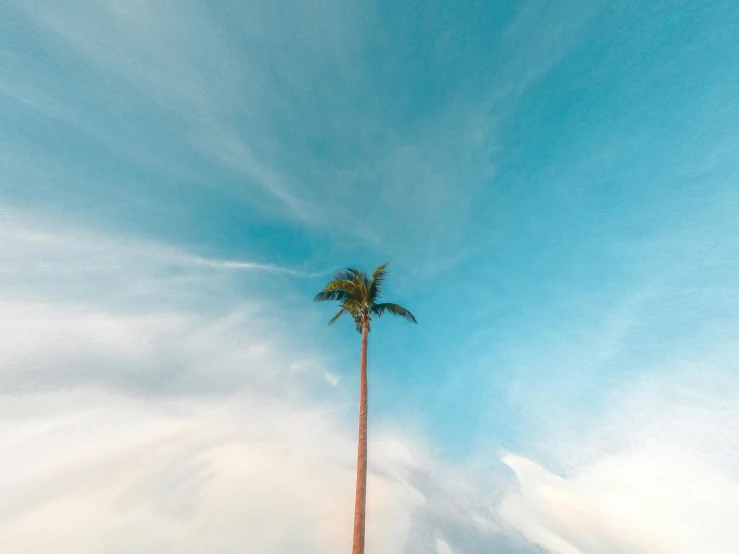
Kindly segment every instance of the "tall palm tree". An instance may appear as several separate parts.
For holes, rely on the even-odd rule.
[[[333,325],[342,315],[350,315],[355,322],[357,330],[362,336],[360,375],[360,403],[357,472],[352,554],[364,554],[367,463],[367,342],[373,316],[382,317],[385,313],[402,317],[414,323],[416,319],[411,312],[397,304],[391,303],[378,303],[387,273],[387,264],[383,264],[374,271],[371,278],[362,270],[348,268],[338,273],[314,299],[318,302],[325,301],[337,301],[342,309],[330,320],[329,325]]]

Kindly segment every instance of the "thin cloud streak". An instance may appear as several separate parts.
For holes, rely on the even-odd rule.
[[[192,2],[135,3],[135,10],[95,0],[84,6],[54,3],[22,3],[25,17],[53,36],[80,68],[92,64],[94,82],[124,78],[138,102],[120,106],[136,124],[120,130],[127,135],[118,147],[137,157],[160,156],[151,162],[159,168],[171,166],[171,175],[182,175],[183,157],[198,182],[219,189],[230,196],[324,233],[340,232],[354,241],[416,259],[422,272],[438,268],[440,258],[456,265],[483,246],[470,247],[464,237],[476,220],[479,197],[496,173],[495,161],[501,122],[513,112],[522,94],[557,65],[574,46],[601,3],[588,2],[565,13],[540,13],[534,2],[525,3],[505,29],[495,36],[495,70],[480,73],[473,90],[461,90],[449,83],[438,84],[449,94],[446,100],[422,113],[411,112],[403,99],[411,90],[384,92],[383,83],[389,78],[396,86],[407,87],[395,78],[396,64],[377,64],[364,59],[365,41],[378,41],[377,48],[404,46],[409,37],[366,32],[382,24],[384,11],[366,4],[320,3],[298,10],[281,10],[271,5],[209,9]],[[180,142],[143,149],[152,104],[178,107],[176,114],[157,110],[161,128],[175,125]],[[26,97],[30,85],[23,58],[13,60],[23,84],[16,96]],[[70,90],[64,120],[74,121],[78,94]],[[242,15],[249,24],[233,34],[229,21]],[[315,151],[318,147],[337,151],[329,163]],[[219,178],[206,177],[204,167],[218,168]],[[34,104],[43,108],[43,95],[33,94]],[[453,27],[450,31],[462,41],[463,30]],[[104,104],[99,120],[111,119]],[[533,43],[520,44],[523,36],[534,36]],[[207,45],[205,51],[193,51],[192,44]],[[99,135],[108,136],[109,128],[101,125]],[[13,95],[13,86],[5,85],[6,93]],[[360,205],[363,217],[355,216]]]
[[[241,261],[200,258],[192,258],[192,262],[197,265],[201,265],[217,269],[252,270],[279,273],[293,276],[306,277],[318,277],[325,274],[320,272],[306,272],[289,268],[269,264],[265,264],[254,262],[245,262]]]

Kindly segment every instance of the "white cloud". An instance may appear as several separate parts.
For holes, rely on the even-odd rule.
[[[436,548],[437,554],[454,554],[452,550],[446,542],[440,538],[436,538]]]
[[[0,228],[5,260],[0,280],[0,458],[5,460],[0,480],[0,541],[4,552],[31,554],[55,550],[81,553],[220,552],[344,552],[350,544],[356,457],[356,395],[341,388],[341,381],[317,352],[302,345],[292,320],[276,312],[277,306],[236,295],[229,273],[178,262],[179,285],[173,288],[166,269],[175,261],[193,259],[186,251],[147,242],[115,239],[94,232],[57,229],[42,232],[29,220],[12,216]],[[419,439],[388,426],[373,427],[370,443],[367,554],[416,552],[408,545],[427,544],[424,537],[464,530],[465,502],[477,503],[469,485],[447,478],[450,471],[428,454]],[[468,535],[491,542],[507,540],[499,531],[482,533],[475,523]],[[479,547],[455,548],[455,553],[476,553]],[[289,321],[289,333],[279,322]]]
[[[350,542],[355,452],[354,439],[337,431],[336,416],[244,394],[215,402],[186,398],[154,403],[131,397],[88,389],[2,398],[0,451],[5,462],[0,484],[0,540],[5,552],[30,554],[53,549],[66,552],[240,552],[244,550],[274,553],[295,551],[325,553],[345,551]],[[372,441],[373,465],[386,474],[371,473],[368,506],[368,552],[399,552],[413,511],[423,498],[402,478],[408,459],[398,456],[398,448],[392,440]]]
[[[259,309],[255,299],[241,299],[233,295],[236,282],[252,282],[261,272],[294,277],[312,277],[314,273],[267,263],[252,261],[215,259],[191,253],[165,243],[134,238],[119,238],[100,231],[81,229],[46,218],[5,212],[0,219],[0,270],[0,298],[68,303],[78,301],[101,308],[106,306],[133,307],[146,304],[150,312],[155,305],[163,311],[171,307],[181,310],[204,309],[201,298],[207,298],[214,312],[242,302],[239,308]]]
[[[333,386],[338,386],[340,379],[337,375],[329,371],[324,371],[324,377],[329,384]]]
[[[668,371],[655,370],[640,377],[626,380],[605,399],[605,414],[579,424],[577,429],[549,437],[547,459],[567,473],[562,478],[522,456],[506,455],[503,460],[516,474],[520,486],[507,494],[499,509],[504,520],[533,542],[556,554],[588,554],[592,552],[639,554],[678,554],[700,552],[727,554],[739,551],[739,532],[735,524],[735,514],[739,512],[739,407],[736,403],[739,385],[736,375],[704,364],[699,366],[685,362],[677,363]]]
[[[640,554],[686,554],[705,551],[720,554],[730,554],[739,550],[739,532],[735,524],[735,516],[739,511],[739,483],[682,451],[654,448],[603,458],[570,478],[564,479],[554,475],[525,458],[509,455],[503,459],[516,473],[520,486],[519,491],[510,493],[500,507],[501,517],[531,540],[555,554],[588,554],[592,552]]]
[[[193,256],[175,248],[65,229],[42,232],[28,220],[8,217],[0,228],[5,263],[0,274],[0,457],[11,460],[0,479],[0,541],[11,552],[39,552],[53,545],[77,552],[236,551],[247,545],[274,554],[300,546],[306,552],[343,552],[349,540],[355,455],[355,408],[318,352],[300,346],[295,333],[284,333],[272,306],[233,294],[230,272],[191,263]],[[560,439],[561,452],[551,451],[548,457],[558,468],[576,466],[562,479],[522,457],[505,459],[517,472],[521,491],[508,493],[499,511],[506,523],[554,554],[611,553],[648,554],[693,552],[705,547],[718,554],[735,551],[738,542],[729,517],[739,509],[736,473],[737,430],[736,379],[711,367],[688,364],[622,384],[608,401],[611,413]],[[372,443],[368,552],[427,552],[447,548],[458,554],[476,554],[493,547],[512,552],[533,552],[502,528],[480,472],[445,466],[424,452],[418,439],[375,427]],[[174,263],[181,281],[173,288],[168,269]],[[200,309],[225,294],[223,303]]]
[[[318,392],[328,383],[335,387],[339,376],[326,375],[319,355],[295,334],[290,337],[291,349],[278,346],[288,340],[280,319],[290,313],[284,307],[279,314],[267,295],[242,296],[236,288],[247,281],[255,291],[257,274],[264,271],[295,276],[298,271],[271,265],[209,260],[165,244],[137,239],[113,238],[103,233],[56,225],[51,221],[7,212],[0,222],[0,353],[0,390],[35,391],[92,384],[140,394],[211,393],[235,392],[244,389],[279,392],[284,398],[296,396],[303,387],[308,395]],[[290,366],[308,359],[318,368],[278,385],[290,371]],[[282,277],[283,298],[289,298],[289,278]]]
[[[224,269],[230,269],[259,270],[269,272],[273,272],[299,276],[319,276],[321,273],[309,273],[296,270],[275,265],[252,262],[248,262],[229,260],[218,260],[196,257],[192,257],[192,263],[199,264],[209,267]]]
[[[41,231],[27,220],[7,217],[0,229],[4,249],[3,293],[0,304],[0,456],[6,460],[0,482],[0,539],[4,552],[44,552],[50,548],[72,552],[242,552],[342,552],[350,539],[356,447],[353,424],[348,424],[340,390],[328,401],[325,393],[338,387],[339,377],[323,367],[317,354],[301,349],[292,336],[293,348],[284,348],[287,339],[259,303],[235,296],[223,274],[188,262],[195,258],[174,248],[143,242],[120,240],[89,232]],[[368,552],[400,552],[414,508],[424,499],[405,477],[416,466],[407,446],[386,434],[373,437],[368,524]],[[230,300],[214,311],[198,311],[195,292],[213,294],[215,289]],[[166,286],[167,266],[176,262],[183,280],[178,291]],[[105,282],[123,302],[105,297]],[[75,280],[86,286],[85,295],[76,294]],[[44,288],[35,292],[29,281]]]

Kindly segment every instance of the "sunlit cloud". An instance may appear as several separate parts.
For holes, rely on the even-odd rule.
[[[739,418],[735,401],[738,382],[736,376],[714,369],[704,367],[666,373],[654,371],[647,376],[627,381],[608,400],[604,415],[580,426],[580,431],[561,436],[561,443],[551,436],[549,459],[572,466],[563,478],[522,455],[507,454],[502,459],[516,474],[518,486],[507,493],[499,508],[501,517],[530,540],[555,554],[584,554],[592,552],[641,554],[688,553],[705,550],[723,554],[738,551],[739,537],[733,516],[739,509],[739,483],[736,453],[739,446]]]
[[[739,482],[677,450],[662,450],[654,448],[623,455],[607,456],[568,479],[559,478],[525,458],[509,455],[503,459],[516,473],[519,483],[519,490],[508,495],[499,510],[503,518],[533,542],[556,554],[584,554],[592,552],[641,554],[688,553],[704,550],[724,554],[735,552],[739,546],[739,534],[734,523],[734,516],[739,508]]]
[[[14,215],[0,228],[14,269],[3,272],[4,293],[0,302],[0,429],[0,456],[9,460],[0,479],[0,541],[10,553],[40,553],[52,548],[81,552],[240,551],[245,547],[265,552],[344,552],[350,543],[356,454],[355,411],[339,376],[313,349],[293,347],[300,343],[266,315],[275,311],[263,300],[236,295],[226,275],[191,264],[177,265],[183,278],[177,290],[161,285],[172,260],[190,260],[192,256],[172,246],[111,238],[102,233],[71,228],[42,232],[31,219]],[[446,507],[447,499],[467,495],[470,487],[442,482],[450,470],[426,451],[422,440],[386,424],[372,433],[368,508],[367,553],[403,553],[421,530],[456,529],[459,523]],[[199,310],[195,292],[214,288],[229,297],[217,310]],[[59,288],[44,288],[42,295],[26,285],[59,275]],[[492,542],[509,541],[500,529],[488,536]],[[80,297],[74,283],[91,286]]]
[[[437,554],[454,554],[452,550],[446,542],[442,538],[437,538],[436,542],[436,546]]]
[[[335,416],[246,393],[212,403],[195,397],[152,402],[93,389],[77,388],[70,391],[9,397],[4,395],[1,422],[4,437],[0,449],[7,462],[0,486],[2,492],[0,538],[6,552],[44,552],[51,548],[79,552],[150,552],[175,549],[182,553],[216,550],[235,553],[249,547],[265,552],[343,552],[350,540],[355,448],[354,438],[339,431]],[[403,477],[408,459],[397,458],[392,440],[371,443],[374,463],[369,482],[373,490],[369,503],[370,552],[399,552],[414,508],[424,499]]]
[[[0,479],[2,520],[0,540],[8,552],[42,552],[51,547],[78,552],[144,552],[171,549],[186,553],[212,549],[233,553],[247,547],[266,552],[281,552],[300,547],[303,552],[337,552],[345,550],[350,531],[355,449],[353,426],[345,427],[346,417],[340,395],[330,402],[314,400],[311,395],[339,384],[339,377],[318,364],[311,353],[287,355],[280,345],[287,339],[264,325],[258,312],[243,298],[239,308],[220,315],[206,315],[175,304],[157,287],[163,302],[110,303],[90,293],[81,299],[64,287],[46,293],[44,302],[22,292],[20,272],[38,279],[38,271],[59,272],[74,267],[74,277],[87,282],[117,271],[116,290],[125,297],[129,289],[157,283],[157,274],[173,260],[189,258],[186,254],[149,244],[116,240],[89,233],[43,233],[28,224],[5,230],[6,255],[13,255],[16,271],[4,273],[6,296],[0,305],[2,425],[4,459],[13,459]],[[403,476],[414,465],[406,447],[385,436],[374,439],[370,505],[373,552],[399,552],[412,513],[423,498]],[[219,277],[206,273],[187,286],[198,288]]]

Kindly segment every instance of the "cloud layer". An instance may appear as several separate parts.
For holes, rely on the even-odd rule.
[[[525,536],[554,554],[586,554],[592,552],[642,554],[686,554],[701,551],[729,554],[739,549],[739,535],[735,523],[735,515],[739,509],[739,482],[679,450],[653,448],[615,456],[606,456],[568,480],[554,475],[527,459],[510,455],[503,459],[515,472],[520,482],[520,491],[510,493],[500,507],[502,517]]]
[[[516,474],[518,486],[507,493],[498,510],[503,519],[534,543],[554,554],[586,554],[591,552],[641,554],[685,554],[702,551],[728,554],[739,550],[739,533],[735,524],[735,515],[739,510],[739,407],[736,402],[739,381],[735,374],[705,364],[701,366],[675,367],[668,373],[654,372],[646,377],[628,380],[608,398],[604,415],[581,426],[581,431],[550,437],[548,459],[564,470],[565,476],[561,477],[525,457],[511,454],[502,459]]]
[[[0,226],[4,246],[0,311],[0,396],[1,456],[9,460],[0,479],[0,540],[8,552],[42,552],[54,547],[77,552],[235,552],[247,547],[266,552],[342,552],[349,543],[355,451],[353,393],[344,389],[335,371],[306,338],[285,330],[286,317],[258,293],[263,267],[244,262],[202,263],[202,258],[165,244],[111,237],[95,231],[51,225],[17,213],[7,213]],[[627,381],[613,390],[602,416],[565,435],[559,426],[543,427],[537,451],[568,471],[562,479],[521,455],[502,458],[518,477],[515,487],[498,471],[495,451],[478,451],[475,465],[442,463],[422,440],[399,426],[374,429],[371,446],[368,552],[478,554],[496,548],[518,553],[586,554],[594,551],[635,554],[687,553],[706,548],[719,554],[734,552],[739,542],[731,517],[739,508],[736,456],[739,446],[736,378],[724,370],[729,350],[699,368],[688,363]],[[298,279],[294,272],[268,269],[280,279]],[[236,285],[244,279],[251,280],[250,295],[243,295]]]
[[[198,257],[165,245],[110,237],[93,231],[59,227],[54,231],[41,231],[31,218],[9,213],[0,226],[5,247],[0,304],[0,429],[0,455],[7,461],[0,483],[0,542],[8,553],[41,553],[51,548],[79,552],[226,552],[344,552],[350,542],[356,449],[354,395],[347,392],[319,354],[278,322],[289,320],[266,300],[239,294],[232,268],[192,262]],[[431,456],[420,438],[387,426],[372,431],[368,513],[368,553],[430,552],[437,544],[446,553],[442,535],[468,528],[474,538],[495,544],[514,544],[524,554],[527,547],[486,522],[491,508],[468,481],[444,481],[455,471]],[[222,303],[202,308],[203,293],[220,295]],[[471,528],[458,511],[460,505],[478,514]],[[170,285],[172,270],[179,276],[177,288]],[[261,271],[246,265],[245,273]]]
[[[9,462],[1,479],[0,540],[7,552],[44,552],[50,548],[79,552],[237,552],[247,548],[263,552],[343,552],[351,522],[355,444],[339,395],[329,404],[314,399],[337,385],[337,378],[312,358],[285,355],[284,340],[256,305],[244,299],[228,311],[211,315],[193,308],[197,290],[217,288],[233,302],[236,298],[227,270],[191,262],[195,258],[170,248],[75,232],[46,233],[15,217],[4,222],[4,298],[0,306],[1,347],[2,457]],[[415,465],[403,442],[384,437],[374,439],[371,508],[373,552],[393,552],[403,543],[411,513],[422,498],[403,475]],[[174,263],[181,278],[178,288],[160,286]],[[34,283],[56,278],[58,285],[34,292]],[[87,286],[84,296],[77,295],[77,286]]]
[[[152,402],[93,390],[74,390],[66,393],[34,394],[15,399],[3,395],[3,440],[0,448],[7,463],[0,484],[2,490],[0,540],[6,552],[43,553],[52,548],[83,553],[145,552],[240,552],[245,548],[262,552],[343,552],[350,543],[354,441],[337,430],[333,415],[245,394],[215,403],[183,398],[169,402]],[[400,552],[413,509],[424,499],[407,481],[404,474],[413,463],[403,443],[385,439],[372,441],[373,467],[369,505],[369,552]]]

